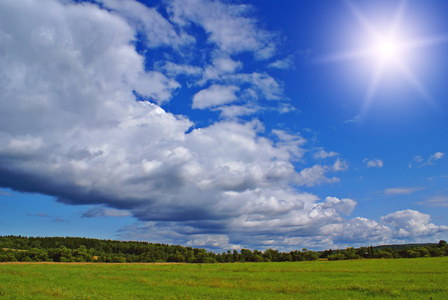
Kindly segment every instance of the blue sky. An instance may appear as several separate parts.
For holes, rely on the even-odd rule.
[[[396,243],[433,242],[448,238],[447,98],[448,32],[446,1],[281,1],[216,1],[200,0],[134,1],[8,0],[0,2],[0,207],[0,235],[49,236],[75,236],[156,242],[205,248],[216,251],[232,249],[323,249]]]

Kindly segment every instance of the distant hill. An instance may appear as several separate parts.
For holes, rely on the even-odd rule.
[[[410,244],[397,244],[385,245],[373,246],[374,249],[378,250],[391,249],[396,250],[400,250],[408,248],[411,249],[421,247],[430,247],[435,246],[438,244],[436,243],[414,243]]]

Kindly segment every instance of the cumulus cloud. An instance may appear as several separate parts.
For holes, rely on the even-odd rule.
[[[296,184],[310,187],[312,186],[319,185],[327,183],[336,183],[341,181],[338,177],[327,177],[327,173],[334,172],[346,171],[348,168],[348,164],[344,161],[338,158],[333,165],[315,165],[311,167],[303,169],[297,175],[295,180]]]
[[[363,161],[366,165],[368,168],[373,167],[378,168],[382,168],[383,166],[383,161],[380,159],[376,159],[370,160],[366,158]]]
[[[305,150],[301,147],[308,141],[298,134],[291,134],[284,131],[275,129],[271,133],[277,138],[276,140],[276,144],[277,146],[287,150],[290,154],[291,153],[293,158],[301,158],[304,154]]]
[[[301,185],[308,186],[308,187],[326,183],[331,183],[340,182],[340,179],[337,177],[327,178],[326,173],[331,169],[327,166],[315,165],[311,167],[301,170],[296,179],[297,184]]]
[[[372,244],[385,244],[411,242],[418,240],[425,240],[430,241],[436,239],[435,235],[439,233],[448,231],[448,226],[438,226],[430,222],[430,216],[414,210],[402,210],[380,218],[381,222],[360,217],[353,218],[339,223],[324,225],[319,233],[327,238],[328,247],[338,245],[343,247],[356,245],[365,246],[367,241]]]
[[[357,217],[342,223],[323,226],[320,233],[325,236],[329,237],[332,242],[343,246],[345,245],[349,246],[354,244],[363,245],[367,240],[376,244],[383,244],[391,241],[392,231],[389,227],[372,220],[367,219],[365,218]]]
[[[229,249],[240,250],[242,247],[239,245],[235,245],[229,244],[229,240],[228,236],[224,235],[217,235],[211,234],[207,235],[191,236],[192,239],[188,241],[188,242],[184,245],[188,247],[205,248],[203,247],[210,249]]]
[[[430,222],[431,219],[429,215],[421,213],[417,211],[408,209],[409,210],[398,211],[381,218],[382,222],[393,227],[394,229],[394,236],[399,237],[404,237],[404,238],[412,236],[413,237],[431,235],[435,234],[439,232],[448,231],[448,226],[437,226]]]
[[[122,17],[123,17],[140,31],[144,32],[146,37],[145,42],[149,47],[155,47],[165,45],[177,47],[183,45],[187,45],[195,42],[195,38],[183,32],[179,34],[174,26],[167,20],[154,8],[150,8],[139,2],[131,0],[94,0],[100,3],[105,7],[117,13]]]

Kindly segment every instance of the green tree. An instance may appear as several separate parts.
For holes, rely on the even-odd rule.
[[[345,252],[344,250],[344,255],[346,259],[359,259],[360,257],[356,252],[354,248],[352,247],[348,247],[350,248],[346,248]]]
[[[51,260],[55,262],[69,262],[73,261],[72,252],[71,250],[63,246],[59,247],[61,248],[52,248],[48,250],[48,255],[50,259]]]
[[[93,256],[88,251],[85,245],[80,245],[80,247],[72,251],[72,254],[74,261],[79,262],[92,262],[94,261]]]

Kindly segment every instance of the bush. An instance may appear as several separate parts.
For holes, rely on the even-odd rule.
[[[332,261],[333,260],[344,260],[347,258],[343,255],[345,254],[339,253],[335,253],[337,254],[332,254],[327,256],[328,260]]]

